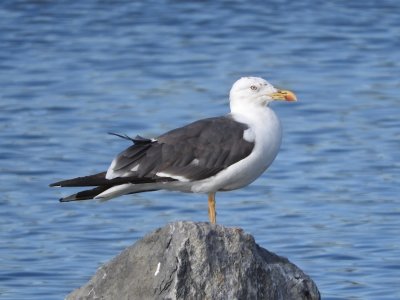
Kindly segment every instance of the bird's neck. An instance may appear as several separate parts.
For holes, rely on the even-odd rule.
[[[250,120],[255,119],[262,118],[266,115],[273,113],[271,109],[267,106],[262,106],[255,104],[239,102],[240,101],[231,101],[230,104],[231,114],[233,115],[241,118]]]

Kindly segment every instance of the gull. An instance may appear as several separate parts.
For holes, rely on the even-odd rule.
[[[208,215],[211,223],[216,224],[215,193],[234,190],[247,186],[260,176],[271,164],[277,155],[281,144],[282,131],[279,119],[269,105],[274,101],[287,101],[292,102],[298,100],[293,92],[276,88],[267,81],[259,77],[242,77],[234,83],[229,93],[230,113],[223,116],[202,119],[165,133],[156,138],[149,139],[138,136],[134,138],[117,134],[116,135],[130,140],[134,143],[115,157],[107,170],[96,174],[52,183],[51,187],[95,187],[60,199],[63,202],[95,199],[108,200],[122,195],[159,190],[165,190],[208,194]]]

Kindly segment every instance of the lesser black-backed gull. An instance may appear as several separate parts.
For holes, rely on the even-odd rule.
[[[211,224],[216,222],[215,201],[215,193],[221,191],[228,191],[244,187],[252,182],[262,174],[270,165],[275,158],[279,150],[282,136],[280,121],[269,105],[273,100],[296,101],[296,96],[292,92],[285,90],[278,90],[265,80],[257,77],[243,77],[234,83],[230,91],[230,114],[223,116],[203,119],[182,127],[170,131],[154,139],[149,139],[138,136],[132,139],[133,144],[117,156],[112,162],[107,171],[88,176],[75,178],[54,183],[49,186],[74,187],[95,186],[95,189],[85,190],[59,200],[63,202],[93,199],[107,200],[121,195],[158,190],[167,190],[208,194],[208,213]]]

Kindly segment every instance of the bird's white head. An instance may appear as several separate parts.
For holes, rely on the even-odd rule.
[[[273,101],[277,100],[290,101],[296,101],[297,99],[294,93],[290,91],[277,89],[273,86],[267,81],[262,78],[258,77],[242,77],[234,83],[230,91],[230,101],[231,111],[238,111],[245,108],[250,106],[255,107],[264,107]]]

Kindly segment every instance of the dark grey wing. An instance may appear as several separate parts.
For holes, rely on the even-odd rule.
[[[248,129],[247,125],[235,121],[229,116],[225,116],[200,120],[183,127],[172,130],[162,135],[154,141],[150,140],[136,144],[128,148],[116,157],[107,174],[107,178],[123,177],[127,176],[148,177],[154,177],[158,176],[185,179],[192,181],[200,180],[214,175],[231,165],[248,156],[252,151],[254,144],[243,139],[244,130]]]

